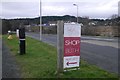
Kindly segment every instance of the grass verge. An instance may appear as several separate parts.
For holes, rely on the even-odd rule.
[[[7,40],[8,35],[3,35],[3,39],[7,45],[9,47],[12,54],[16,59],[16,60],[18,63],[21,69],[23,79],[24,78],[57,78],[58,76],[55,75],[57,64],[57,49],[54,47],[47,44],[31,38],[27,37],[26,40],[26,54],[24,55],[20,55],[18,54],[19,46],[19,41],[15,36],[14,34],[13,36],[13,40]],[[64,73],[58,77],[62,78],[117,78],[116,74],[110,73],[99,68],[97,66],[88,64],[86,61],[82,60],[81,59],[80,69],[76,71],[74,71],[64,72]]]

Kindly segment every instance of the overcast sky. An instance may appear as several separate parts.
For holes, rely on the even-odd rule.
[[[71,15],[76,16],[77,14],[77,7],[75,6],[73,6],[73,4],[77,4],[79,7],[79,14],[77,15],[82,16],[89,16],[91,18],[109,18],[110,16],[114,14],[118,14],[118,1],[120,0],[42,0],[42,16],[56,16]],[[41,14],[39,13],[40,11],[40,7],[39,9],[40,5],[39,0],[2,0],[2,2],[0,4],[0,13],[1,11],[0,16],[2,18],[12,19],[15,18],[32,18],[37,17]]]

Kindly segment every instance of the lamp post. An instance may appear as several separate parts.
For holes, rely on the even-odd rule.
[[[120,17],[120,0],[118,3],[118,17]]]
[[[40,40],[42,40],[42,9],[41,6],[42,8],[42,4],[41,0],[40,1]]]
[[[72,4],[77,7],[77,24],[78,22],[78,5],[76,4]]]

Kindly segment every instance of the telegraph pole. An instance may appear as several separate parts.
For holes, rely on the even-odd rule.
[[[78,22],[78,5],[76,4],[72,4],[77,7],[77,24]]]
[[[40,1],[40,42],[42,39],[42,4],[41,0]]]

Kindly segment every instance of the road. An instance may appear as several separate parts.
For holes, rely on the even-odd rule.
[[[118,46],[118,42],[117,39],[113,39],[103,38],[83,36],[82,38],[81,36],[81,58],[85,60],[91,64],[96,65],[105,70],[110,71],[108,72],[118,73],[118,48],[119,50]],[[57,36],[55,35],[43,35],[42,37],[42,41],[54,46],[57,46]],[[37,33],[26,33],[27,36],[34,38],[38,40],[39,40],[39,34]]]

